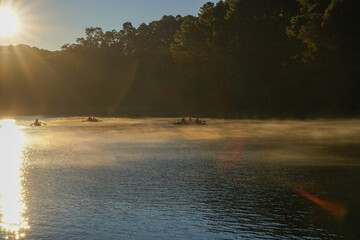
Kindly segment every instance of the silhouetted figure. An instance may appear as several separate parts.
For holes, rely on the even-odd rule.
[[[91,116],[87,118],[87,120],[82,121],[84,122],[98,122],[102,121],[92,116]]]
[[[38,127],[39,126],[46,125],[46,123],[43,123],[41,122],[37,119],[34,120],[36,121],[29,126],[37,126]]]
[[[195,123],[198,125],[207,125],[206,121],[200,120],[197,116]]]
[[[187,121],[185,118],[180,119],[182,120],[180,121],[172,123],[175,125],[207,125],[206,121],[201,120],[197,117],[195,121],[192,120],[190,116]]]

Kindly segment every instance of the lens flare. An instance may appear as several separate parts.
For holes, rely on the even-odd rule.
[[[302,189],[295,189],[295,191],[299,193],[301,196],[305,197],[315,203],[321,207],[337,221],[341,221],[346,217],[348,210],[346,205],[344,204],[330,201],[326,201],[316,197]]]
[[[219,159],[219,163],[218,168],[223,169],[229,169],[233,167],[235,163],[242,151],[245,145],[245,139],[243,138],[232,138],[234,139],[229,139],[224,147],[221,155]]]

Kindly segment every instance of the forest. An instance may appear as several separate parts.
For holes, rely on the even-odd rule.
[[[161,116],[194,115],[202,117],[239,118],[275,118],[358,117],[360,113],[359,42],[359,7],[355,0],[226,0],[215,3],[209,2],[202,6],[197,16],[164,16],[160,19],[134,27],[130,22],[123,23],[120,30],[105,31],[98,27],[85,28],[85,36],[77,39],[75,43],[63,45],[60,51],[50,51],[24,45],[0,46],[0,115],[29,115],[42,114],[132,116]]]

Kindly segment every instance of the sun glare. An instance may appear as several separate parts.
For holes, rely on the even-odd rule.
[[[11,9],[7,8],[0,8],[0,36],[8,36],[13,34],[17,31],[18,27],[18,23],[17,18],[13,11]]]
[[[1,236],[1,232],[5,239],[11,238],[18,239],[23,237],[25,230],[29,228],[26,218],[24,216],[26,209],[23,197],[23,193],[24,191],[22,183],[23,179],[23,173],[22,169],[23,167],[22,146],[24,141],[24,137],[20,129],[16,124],[15,120],[0,120],[0,238]]]
[[[43,41],[39,36],[45,31],[46,25],[44,23],[44,19],[47,18],[47,13],[43,12],[38,12],[38,8],[39,10],[44,1],[40,0],[27,1],[23,0],[16,1],[10,0],[6,1],[4,0],[0,0],[0,45],[12,45],[27,44],[36,42],[37,44]],[[15,53],[20,59],[22,54],[17,52]]]

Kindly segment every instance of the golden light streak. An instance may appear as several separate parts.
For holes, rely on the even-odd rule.
[[[5,237],[10,237],[18,239],[25,236],[25,230],[29,228],[27,220],[24,216],[26,209],[23,197],[23,192],[24,192],[22,184],[23,178],[23,164],[22,148],[24,140],[24,136],[16,124],[15,120],[1,120],[0,123],[0,196],[0,227]]]

